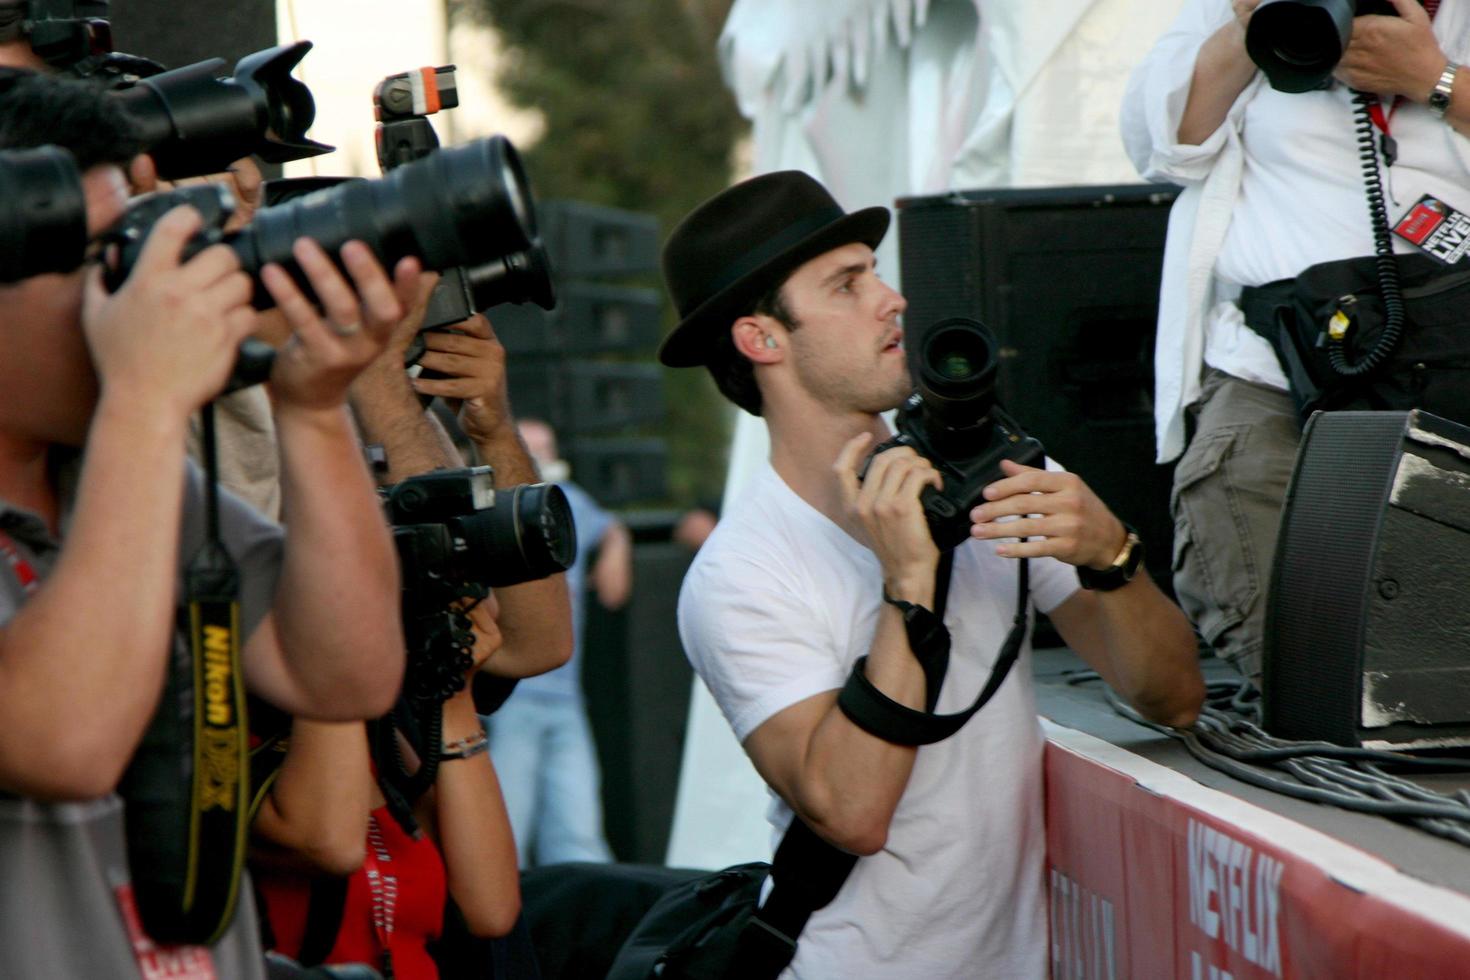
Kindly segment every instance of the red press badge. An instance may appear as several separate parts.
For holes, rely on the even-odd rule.
[[[114,890],[143,980],[218,980],[210,950],[202,946],[158,946],[144,931],[136,905],[131,885],[124,883]]]
[[[1470,250],[1470,217],[1426,193],[1394,226],[1394,233],[1445,264],[1452,265],[1460,262]]]

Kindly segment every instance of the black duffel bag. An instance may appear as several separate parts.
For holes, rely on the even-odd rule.
[[[1470,425],[1470,268],[1446,265],[1423,254],[1396,255],[1406,316],[1401,336],[1383,355],[1380,366],[1356,376],[1343,375],[1331,362],[1333,322],[1346,329],[1338,343],[1340,359],[1358,366],[1381,344],[1387,320],[1375,256],[1368,256],[1313,265],[1295,278],[1243,289],[1240,304],[1247,324],[1271,343],[1288,375],[1293,397],[1303,420],[1316,410],[1403,410],[1417,408]]]

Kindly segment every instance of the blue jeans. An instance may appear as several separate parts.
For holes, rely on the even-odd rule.
[[[603,834],[599,767],[584,707],[580,699],[518,691],[486,722],[491,754],[503,792],[522,867],[575,861],[607,862],[613,859]]]

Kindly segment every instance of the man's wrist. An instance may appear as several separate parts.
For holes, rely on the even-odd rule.
[[[892,575],[884,575],[883,593],[889,598],[928,608],[933,606],[935,580],[935,568],[920,565],[909,568]]]

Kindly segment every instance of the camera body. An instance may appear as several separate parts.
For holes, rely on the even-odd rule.
[[[19,0],[2,6],[23,7],[18,27],[36,55],[55,68],[66,69],[88,58],[102,56],[111,52],[113,47],[110,23],[108,19],[109,0]],[[14,35],[8,34],[2,40],[11,40]]]
[[[864,475],[874,456],[896,446],[909,446],[933,464],[943,477],[943,490],[925,486],[919,498],[934,541],[940,549],[951,549],[970,537],[970,511],[983,501],[983,488],[1003,477],[1000,462],[1008,459],[1024,465],[1039,466],[1045,454],[1041,443],[1028,435],[994,401],[997,348],[988,330],[977,320],[956,316],[939,322],[921,341],[917,362],[917,389],[897,411],[897,436],[875,447],[863,467]]]
[[[565,493],[553,484],[526,484],[496,490],[491,466],[478,467],[435,471],[411,477],[380,490],[399,554],[405,596],[423,597],[429,605],[439,604],[445,587],[465,583],[484,588],[510,586],[543,578],[569,569],[576,556],[575,528]]]
[[[1263,71],[1274,90],[1290,93],[1302,93],[1325,87],[1348,45],[1355,17],[1371,15],[1398,16],[1390,0],[1263,0],[1251,16],[1246,35],[1247,51],[1255,64]]]
[[[70,153],[53,145],[37,148],[0,151],[0,283],[16,282],[39,274],[69,272],[82,263],[88,243],[86,205],[80,174]]]

